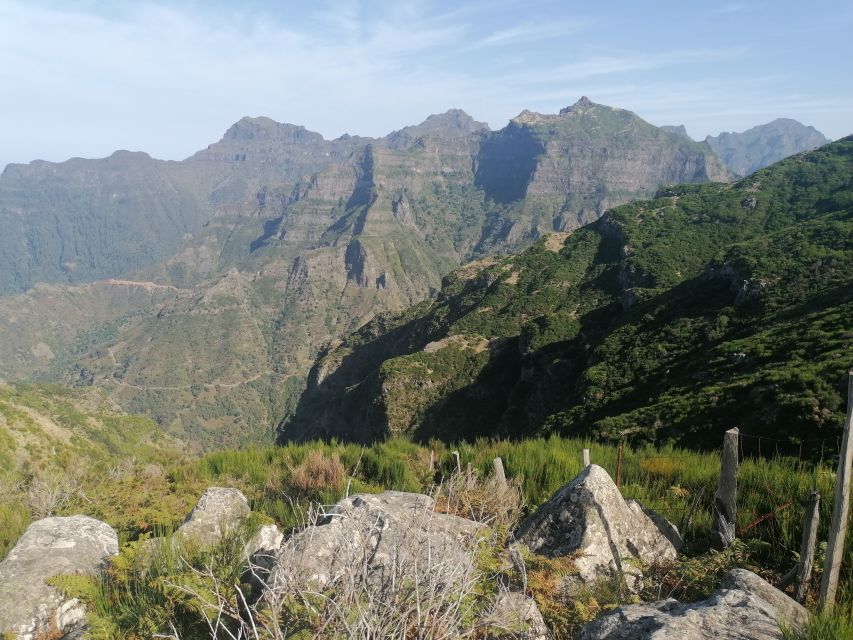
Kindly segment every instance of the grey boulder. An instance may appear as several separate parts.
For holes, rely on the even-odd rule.
[[[578,635],[577,640],[727,640],[783,640],[780,623],[798,627],[808,620],[808,612],[800,605],[750,571],[739,569],[731,572],[724,581],[720,589],[707,599],[696,603],[683,604],[671,599],[655,603],[624,606],[585,626]]]
[[[354,585],[379,590],[419,575],[435,583],[451,584],[462,579],[473,571],[473,554],[482,525],[460,517],[434,512],[435,501],[426,495],[389,491],[379,494],[357,494],[339,501],[316,524],[297,533],[281,547],[273,581],[291,581],[320,588],[344,581]]]
[[[250,515],[251,511],[248,501],[244,494],[236,488],[209,487],[203,494],[183,525],[175,532],[176,538],[192,544],[204,547],[212,546],[218,543],[227,535],[234,532],[239,526],[243,519]]]
[[[532,552],[554,558],[576,553],[577,576],[571,578],[582,583],[591,583],[608,576],[615,576],[631,589],[638,589],[642,575],[639,565],[674,560],[681,544],[676,528],[659,516],[648,511],[635,501],[626,501],[606,471],[598,465],[589,465],[576,477],[558,491],[523,522],[515,532],[516,540],[528,546]]]
[[[68,517],[50,517],[33,522],[0,565],[0,634],[7,633],[22,640],[29,640],[50,634],[62,634],[57,637],[76,637],[85,622],[85,606],[76,599],[65,598],[59,591],[45,582],[47,578],[63,575],[96,573],[110,557],[118,553],[118,538],[112,527],[98,520],[79,515]]]

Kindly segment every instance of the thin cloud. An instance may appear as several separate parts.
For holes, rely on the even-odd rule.
[[[589,23],[584,21],[562,21],[553,23],[527,23],[514,27],[493,32],[487,36],[476,41],[467,47],[472,50],[491,47],[516,45],[559,38],[574,34],[587,27]]]
[[[533,72],[527,70],[505,76],[502,81],[516,85],[551,84],[573,82],[605,76],[658,69],[676,66],[736,59],[745,55],[749,50],[745,47],[735,48],[676,50],[654,53],[635,52],[608,56],[595,56]]]

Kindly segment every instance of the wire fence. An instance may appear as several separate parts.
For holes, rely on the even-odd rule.
[[[805,501],[812,490],[818,490],[827,498],[821,505],[822,526],[828,525],[834,474],[833,469],[841,447],[841,438],[817,438],[803,439],[801,444],[818,442],[822,445],[822,455],[816,459],[799,448],[791,450],[791,441],[740,431],[738,441],[740,469],[738,488],[738,534],[746,536],[775,530],[788,546],[799,536]],[[703,534],[710,525],[710,516],[719,475],[722,446],[701,453],[679,450],[633,449],[627,446],[614,452],[611,448],[592,449],[591,462],[605,468],[619,486],[626,498],[636,498],[643,506],[660,514],[679,528],[686,537]]]

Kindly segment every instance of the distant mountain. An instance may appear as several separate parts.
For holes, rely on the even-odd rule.
[[[705,141],[720,157],[735,175],[744,176],[794,154],[815,149],[830,142],[827,138],[813,127],[804,125],[793,119],[780,118],[769,123],[757,126],[740,133],[723,132],[717,136],[707,136]]]
[[[653,194],[661,185],[728,179],[729,173],[708,147],[653,126],[628,111],[596,104],[584,98],[557,114],[523,113],[495,133],[457,109],[377,139],[346,136],[331,141],[302,127],[249,117],[232,126],[220,141],[181,162],[161,162],[140,154],[118,154],[111,159],[11,165],[0,179],[0,223],[14,234],[2,238],[0,290],[13,294],[0,298],[0,376],[97,386],[129,412],[145,412],[173,433],[211,447],[270,436],[273,425],[293,408],[318,350],[385,311],[398,311],[435,294],[445,273],[472,259],[522,249],[551,231],[567,232],[598,218],[607,208]]]
[[[721,431],[738,425],[751,435],[771,437],[783,450],[817,453],[839,436],[844,412],[844,391],[853,348],[850,320],[853,309],[853,135],[821,149],[780,162],[734,184],[693,185],[662,189],[659,197],[614,208],[597,221],[571,233],[547,235],[522,253],[471,262],[447,276],[437,297],[396,315],[382,315],[326,350],[315,363],[294,417],[281,426],[284,440],[324,437],[363,441],[401,434],[420,440],[560,433],[616,440],[718,447]]]

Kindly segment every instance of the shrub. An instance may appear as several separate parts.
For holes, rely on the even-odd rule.
[[[292,487],[307,494],[315,494],[330,491],[338,491],[342,488],[344,479],[346,475],[346,471],[337,454],[328,456],[318,449],[311,449],[305,458],[293,471],[290,483]]]

